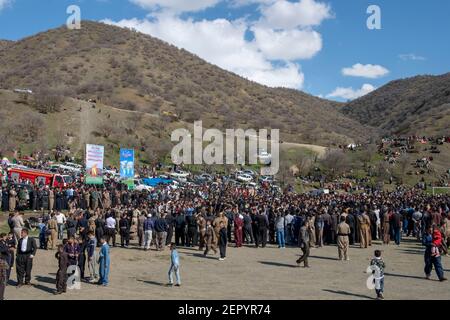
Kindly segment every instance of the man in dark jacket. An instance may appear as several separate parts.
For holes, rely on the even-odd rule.
[[[349,242],[350,245],[353,245],[356,241],[356,227],[355,218],[352,212],[349,212],[346,218],[346,220],[345,222],[349,225],[350,229]]]
[[[129,244],[130,236],[130,224],[126,214],[123,214],[119,222],[119,226],[121,241],[121,247],[123,247],[128,248]]]
[[[178,213],[175,219],[175,241],[177,248],[179,245],[184,246],[185,246],[185,228],[186,224],[185,217],[183,213]]]
[[[263,248],[266,246],[267,240],[267,230],[269,225],[267,216],[264,214],[260,212],[260,213],[256,215],[255,220],[257,228],[258,236],[256,239],[256,247],[258,248],[260,244]]]
[[[303,220],[303,225],[300,229],[299,234],[299,245],[301,249],[303,254],[302,255],[296,262],[299,267],[302,262],[303,262],[305,268],[309,268],[308,259],[308,257],[310,253],[310,248],[309,243],[310,241],[308,229],[309,225],[307,220]]]
[[[25,279],[25,285],[31,285],[31,275],[33,260],[37,250],[37,247],[35,239],[28,236],[28,229],[22,229],[21,234],[21,239],[18,241],[17,250],[16,267],[18,284],[17,285],[18,288],[22,286]]]
[[[165,219],[165,215],[163,214],[162,213],[160,217],[156,219],[155,223],[156,241],[156,246],[158,251],[163,251],[165,246],[165,241],[166,241],[168,225]]]
[[[252,220],[249,214],[245,212],[244,217],[244,238],[246,243],[249,244],[253,244],[254,240],[252,229]]]
[[[196,218],[192,213],[188,213],[186,216],[187,234],[186,241],[186,245],[187,247],[191,247],[196,245],[195,241],[197,232],[197,223]]]

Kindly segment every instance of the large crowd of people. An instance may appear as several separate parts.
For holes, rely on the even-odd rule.
[[[39,249],[55,249],[62,245],[61,252],[67,253],[69,265],[79,265],[82,278],[106,285],[108,280],[98,278],[97,266],[92,263],[97,247],[105,243],[113,248],[119,246],[125,248],[137,246],[144,250],[152,248],[162,251],[173,242],[178,247],[196,247],[206,255],[220,248],[220,260],[226,260],[226,247],[232,244],[239,249],[244,243],[263,249],[268,243],[277,245],[281,250],[287,246],[300,246],[304,255],[296,262],[308,265],[309,248],[337,244],[340,260],[349,259],[348,245],[358,244],[363,248],[371,247],[372,240],[380,240],[386,245],[392,244],[401,245],[402,237],[412,236],[425,245],[425,276],[429,279],[433,265],[440,280],[445,281],[440,255],[446,253],[446,248],[450,243],[450,196],[431,196],[414,189],[398,189],[393,192],[382,192],[351,194],[329,194],[313,195],[290,192],[281,193],[271,188],[250,189],[217,183],[206,183],[202,185],[175,189],[168,186],[160,186],[149,192],[129,191],[122,185],[113,183],[103,188],[81,185],[58,190],[46,187],[38,190],[43,196],[35,196],[35,189],[31,190],[27,205],[29,209],[42,210],[43,214],[39,219]],[[21,247],[24,239],[28,239],[23,214],[10,206],[11,212],[8,221],[11,232],[9,236],[4,235],[3,247],[9,248],[6,260],[10,269],[14,263],[14,253],[11,257],[11,248],[17,248],[17,263],[18,285],[29,283],[31,270],[29,259],[24,259],[23,255],[34,256],[36,249],[30,245]],[[86,265],[88,265],[89,276],[87,278]]]

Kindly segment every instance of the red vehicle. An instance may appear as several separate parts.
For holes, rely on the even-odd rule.
[[[67,183],[62,175],[49,172],[31,169],[27,169],[10,168],[8,171],[8,176],[9,180],[17,183],[22,182],[28,180],[33,184],[42,185],[48,185],[48,186],[60,188],[68,186],[68,181]]]

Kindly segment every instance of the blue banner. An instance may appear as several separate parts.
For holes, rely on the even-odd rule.
[[[120,174],[121,178],[134,178],[134,150],[126,149],[121,149],[120,152]]]

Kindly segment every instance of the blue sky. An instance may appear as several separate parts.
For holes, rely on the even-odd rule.
[[[232,0],[51,0],[42,1],[22,0],[0,0],[0,39],[16,40],[65,24],[68,17],[66,10],[68,6],[74,4],[80,6],[82,19],[96,20],[118,25],[132,27],[184,48],[221,67],[266,85],[293,87],[312,94],[342,101],[355,98],[383,85],[392,80],[422,74],[439,74],[450,72],[450,0],[411,1],[403,0]],[[369,5],[378,5],[381,10],[381,30],[369,30],[365,24],[369,16],[366,12]]]

